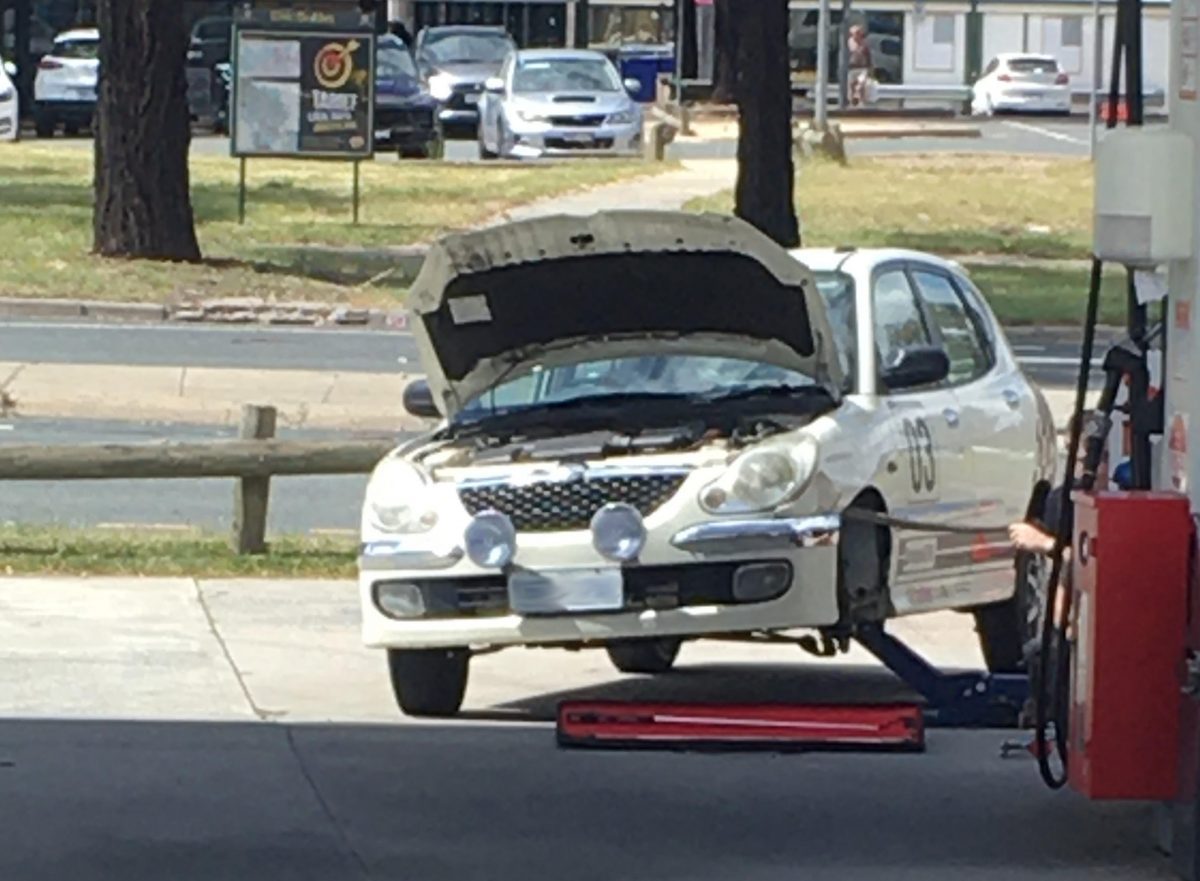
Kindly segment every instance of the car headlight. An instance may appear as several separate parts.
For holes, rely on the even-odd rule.
[[[548,121],[548,118],[541,112],[530,110],[518,110],[515,111],[516,118],[524,122],[533,123],[543,123]]]
[[[611,125],[625,125],[632,124],[637,121],[637,112],[633,109],[619,111],[609,115],[606,120],[606,124]]]
[[[0,103],[8,102],[14,97],[14,90],[11,88],[2,88],[0,91]]]
[[[413,466],[400,460],[388,460],[377,467],[368,485],[363,514],[363,532],[374,531],[389,534],[415,534],[429,532],[437,523],[437,514],[428,504],[428,481],[424,474]]]
[[[737,458],[720,478],[704,487],[700,494],[700,505],[713,514],[749,513],[767,511],[793,499],[805,489],[815,473],[818,459],[817,443],[810,438],[806,438],[790,446],[774,445],[752,449]]]
[[[430,94],[438,101],[446,101],[453,95],[453,85],[449,77],[443,74],[435,74],[429,78],[428,85]]]

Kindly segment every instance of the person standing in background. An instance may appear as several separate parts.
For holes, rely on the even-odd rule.
[[[872,54],[868,43],[866,30],[860,23],[850,26],[847,43],[848,73],[851,106],[860,106],[864,101],[867,82],[873,73]]]

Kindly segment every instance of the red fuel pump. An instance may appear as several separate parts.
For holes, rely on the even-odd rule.
[[[1074,789],[1092,799],[1172,800],[1179,788],[1178,757],[1186,655],[1190,555],[1192,524],[1187,496],[1162,492],[1099,492],[1076,494],[1072,561],[1076,608],[1069,734],[1069,782]]]

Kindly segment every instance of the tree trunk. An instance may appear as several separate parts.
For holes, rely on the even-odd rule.
[[[787,248],[800,245],[799,225],[795,211],[792,130],[792,107],[788,50],[788,0],[738,0],[731,6],[738,16],[737,97],[740,123],[735,213]]]
[[[105,256],[194,261],[200,258],[189,191],[188,155],[190,134],[185,65],[187,42],[182,3],[177,0],[99,0],[97,14],[101,39],[99,51],[101,70],[96,122],[95,161],[94,252]]]
[[[713,99],[720,103],[732,103],[736,101],[737,89],[737,49],[738,43],[737,18],[731,11],[731,6],[736,0],[715,0],[715,63]]]

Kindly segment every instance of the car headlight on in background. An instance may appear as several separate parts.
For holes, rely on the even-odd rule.
[[[704,487],[700,494],[700,505],[710,513],[719,514],[747,513],[768,511],[793,499],[805,489],[815,473],[818,459],[818,449],[815,441],[806,438],[795,444],[788,446],[776,445],[752,449],[737,458],[720,478]]]
[[[428,83],[429,92],[437,101],[446,101],[453,95],[453,86],[450,78],[442,74],[435,74],[429,78]]]
[[[364,506],[362,526],[364,533],[371,531],[397,535],[427,533],[437,525],[437,514],[428,504],[429,498],[427,494],[428,481],[423,473],[408,463],[398,460],[388,460],[377,467],[369,483]]]
[[[629,109],[610,114],[606,120],[606,124],[611,125],[626,125],[635,123],[637,120],[637,111],[633,109]]]

